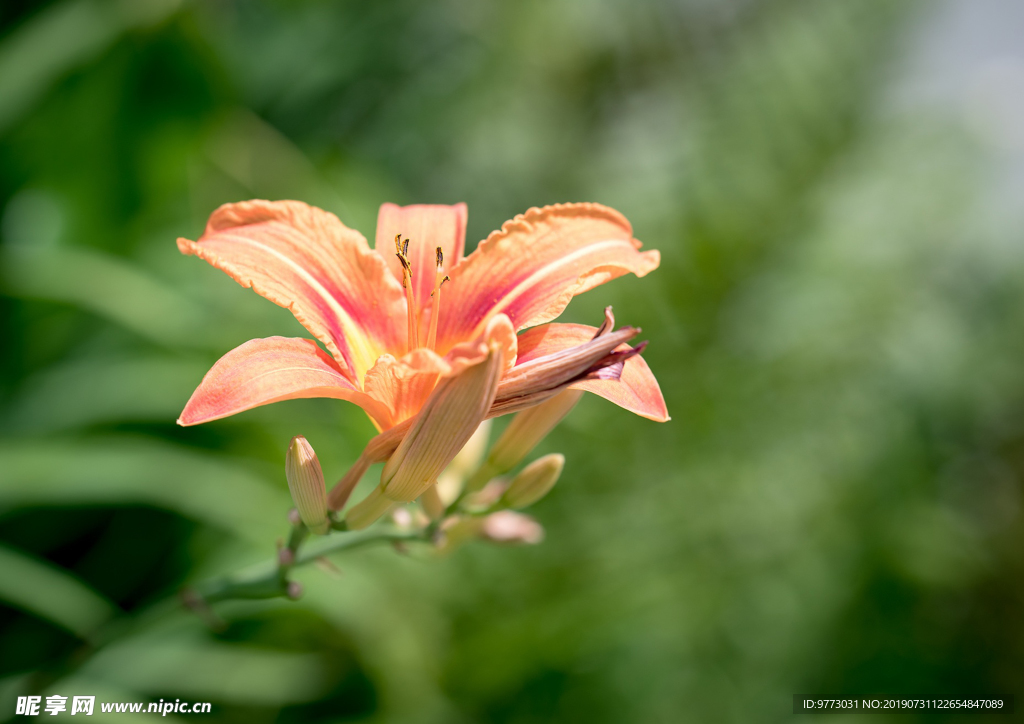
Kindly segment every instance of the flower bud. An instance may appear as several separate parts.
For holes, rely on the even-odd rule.
[[[560,393],[543,403],[518,413],[512,420],[491,450],[484,464],[467,483],[468,490],[478,490],[492,478],[507,472],[516,466],[570,412],[582,396],[583,391],[570,389]]]
[[[483,518],[483,523],[479,533],[480,537],[494,542],[512,544],[538,544],[544,539],[544,528],[532,518],[528,516],[508,510],[493,513]]]
[[[303,523],[314,533],[325,534],[330,528],[328,514],[325,481],[319,461],[312,447],[303,436],[297,436],[292,439],[286,454],[286,475],[289,489]]]
[[[443,522],[435,542],[438,552],[445,555],[449,554],[470,540],[479,537],[484,523],[482,518],[475,516],[451,516]]]
[[[440,497],[437,490],[437,485],[431,485],[420,496],[419,500],[423,509],[432,521],[441,518],[444,514],[447,507]]]
[[[467,509],[474,510],[484,510],[496,506],[509,486],[511,481],[504,477],[492,478],[481,490],[467,496],[464,505]]]
[[[514,508],[523,508],[528,507],[542,498],[552,489],[561,474],[565,460],[564,456],[556,453],[544,456],[525,467],[514,479],[502,497],[501,502],[505,507]]]

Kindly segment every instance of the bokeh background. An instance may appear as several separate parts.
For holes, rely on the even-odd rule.
[[[793,694],[933,696],[1021,695],[1024,654],[1024,7],[1014,0],[762,0],[535,0],[351,1],[3,0],[0,16],[0,719],[12,717],[18,694],[94,694],[107,701],[210,700],[217,722],[774,722],[790,718]],[[176,236],[195,238],[217,204],[256,197],[301,199],[328,209],[371,238],[380,202],[469,203],[469,246],[530,205],[591,200],[618,207],[664,263],[647,279],[624,278],[576,299],[563,319],[595,324],[609,302],[622,323],[640,325],[674,420],[659,426],[589,396],[539,450],[567,454],[564,479],[533,511],[548,533],[540,547],[469,546],[444,559],[380,548],[337,556],[340,574],[303,568],[303,601],[219,605],[226,628],[214,631],[192,613],[147,614],[187,583],[269,557],[286,527],[285,444],[305,433],[333,479],[352,462],[373,430],[359,409],[330,399],[285,402],[188,430],[173,423],[204,371],[223,353],[251,337],[306,334],[288,314],[175,248]],[[90,641],[132,620],[113,644],[96,650]],[[933,712],[892,721],[943,720]]]

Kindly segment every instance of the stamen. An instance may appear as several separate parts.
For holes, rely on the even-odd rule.
[[[402,285],[406,292],[407,306],[407,332],[408,352],[420,347],[418,332],[418,308],[415,302],[415,295],[412,286],[412,276],[411,263],[408,256],[409,239],[402,240],[400,233],[395,237],[396,254],[403,268],[403,274]]]
[[[433,301],[427,343],[427,347],[432,350],[436,347],[436,341],[437,327],[440,308],[440,289],[444,282],[450,280],[447,275],[443,276],[443,253],[441,247],[436,247],[436,272],[434,289],[431,294]]]

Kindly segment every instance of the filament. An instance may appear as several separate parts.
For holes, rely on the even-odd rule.
[[[418,331],[418,308],[415,302],[415,294],[413,290],[411,264],[408,255],[409,239],[402,240],[400,233],[395,237],[396,254],[403,268],[403,275],[402,284],[405,291],[407,303],[407,341],[409,352],[420,347]]]
[[[434,290],[431,294],[433,301],[427,341],[427,347],[434,351],[436,344],[436,338],[440,307],[440,289],[444,282],[449,280],[449,277],[443,273],[443,253],[441,247],[436,247],[436,270]]]

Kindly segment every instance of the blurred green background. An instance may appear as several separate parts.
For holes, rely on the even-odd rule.
[[[350,1],[4,0],[0,23],[0,720],[24,693],[94,694],[106,701],[211,700],[216,722],[772,722],[790,719],[793,694],[939,696],[1021,693],[1024,657],[1024,8],[1014,0],[842,0],[536,0]],[[185,612],[143,622],[97,654],[89,646],[99,629],[209,575],[268,558],[287,527],[283,453],[291,435],[306,434],[333,479],[353,461],[373,430],[358,408],[327,399],[285,402],[187,430],[173,423],[201,376],[221,354],[253,336],[308,336],[288,314],[175,248],[176,236],[196,237],[217,204],[251,198],[297,198],[331,210],[371,239],[380,202],[469,203],[469,246],[530,205],[587,200],[618,207],[664,263],[647,279],[624,278],[576,299],[562,319],[595,324],[609,302],[622,324],[640,325],[674,420],[659,426],[590,396],[540,448],[567,454],[566,472],[555,491],[532,510],[548,531],[543,545],[526,548],[467,547],[446,559],[381,549],[338,555],[339,574],[303,568],[303,601],[219,605],[227,627],[216,633]],[[945,719],[935,714],[893,717],[897,721]]]

